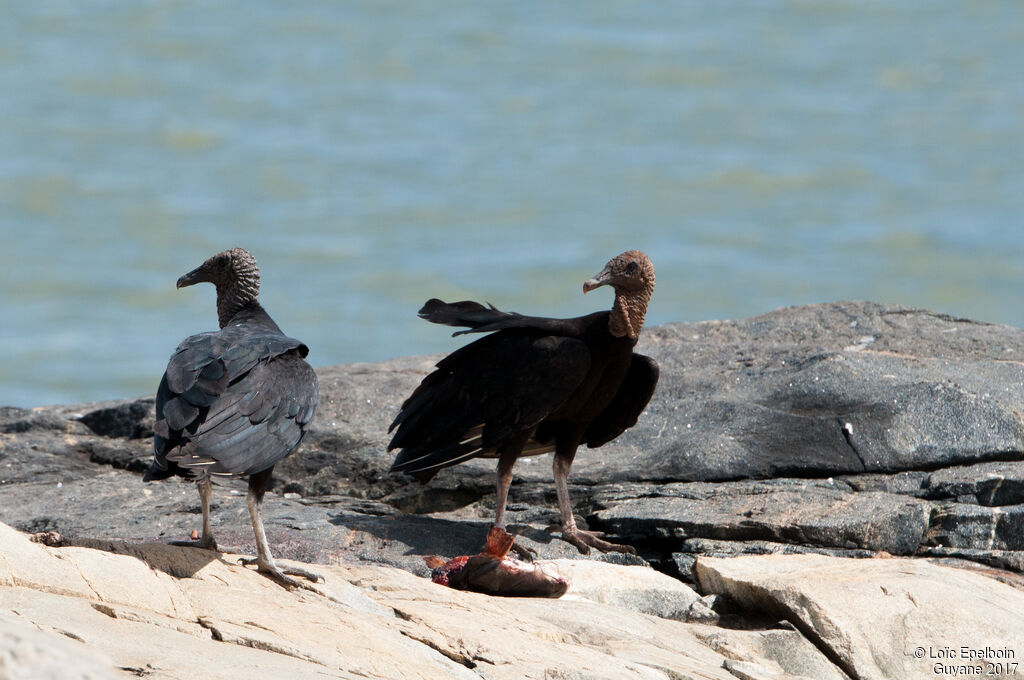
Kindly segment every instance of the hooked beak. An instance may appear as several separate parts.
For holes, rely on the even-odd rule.
[[[612,276],[607,266],[599,274],[583,283],[583,292],[585,294],[594,289],[610,283]]]
[[[206,274],[205,268],[201,266],[181,276],[176,283],[176,288],[180,289],[181,288],[203,282],[208,282],[209,280]]]

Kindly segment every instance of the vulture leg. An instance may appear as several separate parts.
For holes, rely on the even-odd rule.
[[[497,468],[496,483],[496,513],[494,526],[504,529],[506,528],[504,518],[509,490],[512,479],[512,469],[516,459],[516,455],[508,455],[508,449],[500,456]]]
[[[256,541],[257,555],[256,559],[248,558],[243,559],[239,562],[247,565],[256,564],[258,571],[265,574],[283,584],[292,587],[305,587],[287,575],[300,576],[315,583],[323,578],[320,575],[297,568],[280,568],[276,563],[271,555],[260,512],[263,499],[271,478],[273,467],[264,471],[251,475],[249,479],[249,491],[247,497],[247,503]]]
[[[202,536],[199,542],[200,547],[216,551],[217,545],[212,533],[210,526],[210,514],[211,482],[210,478],[207,474],[198,484],[198,488],[201,500],[203,520],[202,525]]]
[[[497,466],[496,492],[496,515],[494,525],[504,530],[506,528],[504,517],[510,485],[513,477],[512,472],[514,464],[528,439],[528,434],[514,440],[504,447]],[[510,550],[525,561],[532,562],[535,555],[530,549],[513,542]]]
[[[499,449],[496,485],[497,489],[496,502],[496,514],[494,526],[505,529],[504,517],[509,489],[512,479],[512,469],[530,436],[531,432],[520,432],[513,435],[502,444]]]
[[[171,545],[176,545],[197,547],[209,550],[217,551],[218,549],[216,541],[213,536],[210,524],[210,515],[211,481],[209,475],[204,475],[197,483],[197,488],[200,496],[202,515],[202,536],[200,540],[196,541],[177,541],[171,542]]]
[[[613,543],[603,540],[604,533],[584,530],[577,528],[568,492],[567,480],[575,454],[575,447],[569,450],[559,446],[554,456],[553,469],[557,496],[561,517],[561,527],[562,539],[577,547],[581,554],[589,554],[591,546],[603,552],[618,552],[636,554],[636,550],[631,546]]]

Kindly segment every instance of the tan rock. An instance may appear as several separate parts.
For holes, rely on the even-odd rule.
[[[634,611],[669,619],[688,620],[690,609],[701,596],[692,589],[680,581],[648,567],[610,564],[591,560],[554,560],[553,563],[561,575],[570,581],[570,589],[564,597],[584,599],[594,602],[618,606]]]
[[[0,678],[7,680],[113,680],[119,676],[113,671],[110,661],[97,655],[79,640],[64,635],[42,631],[30,623],[5,618],[5,614],[0,614]]]
[[[52,559],[50,550],[41,544],[30,541],[25,536],[5,524],[0,524],[0,542],[3,546],[3,558],[0,562],[0,584],[8,586],[19,586],[41,591],[81,597],[92,596],[92,591],[79,572],[70,562],[60,559]]]
[[[737,677],[780,677],[792,680],[803,678],[817,680],[848,680],[848,676],[826,658],[811,642],[795,629],[779,627],[762,630],[745,630],[710,627],[697,631],[698,637],[713,649],[728,658],[724,666]]]
[[[597,564],[576,570],[581,595],[574,599],[497,598],[449,589],[409,573],[389,567],[314,566],[326,579],[309,590],[287,590],[237,562],[237,556],[161,544],[94,541],[95,547],[48,547],[32,542],[24,535],[0,524],[0,616],[20,630],[32,627],[47,636],[69,639],[128,673],[157,679],[318,678],[474,679],[583,678],[674,680],[681,678],[732,680],[736,677],[722,666],[728,659],[757,665],[761,659],[742,654],[726,657],[712,649],[697,633],[706,629],[634,611],[627,607],[582,599],[582,594],[625,578],[635,580],[639,590],[671,590],[664,577],[651,571]],[[14,653],[19,641],[0,635],[0,658]]]
[[[726,594],[746,608],[769,612],[787,619],[824,650],[852,677],[864,680],[950,677],[969,674],[998,678],[1024,678],[1024,591],[971,571],[935,565],[920,559],[876,559],[852,560],[816,555],[770,555],[727,559],[697,558],[697,573],[703,590]],[[966,658],[972,649],[987,658]]]
[[[915,658],[918,647],[928,656],[966,646],[1024,655],[1024,592],[980,574],[913,560],[849,560],[820,556],[769,555],[729,559],[699,558],[697,570],[705,590],[726,594],[760,617],[764,629],[738,630],[672,620],[698,599],[690,588],[654,570],[596,562],[562,561],[557,566],[574,584],[563,599],[500,598],[449,589],[390,566],[314,566],[326,579],[309,589],[287,590],[237,562],[237,556],[162,544],[96,540],[88,547],[50,547],[31,542],[27,536],[0,524],[0,665],[0,677],[18,679],[12,668],[30,668],[28,677],[103,680],[124,673],[163,680],[294,678],[495,679],[569,678],[679,680],[905,678],[936,678],[935,664],[960,660]],[[797,628],[776,627],[772,615],[789,619]],[[987,677],[1024,677],[1017,671]],[[72,661],[85,649],[81,665]]]

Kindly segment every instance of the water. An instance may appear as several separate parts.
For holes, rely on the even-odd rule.
[[[746,317],[785,305],[860,298],[916,305],[982,320],[1024,326],[1021,305],[1024,196],[1024,5],[1019,2],[864,1],[478,3],[109,1],[6,3],[0,32],[0,403],[27,406],[152,394],[171,350],[183,336],[216,326],[211,286],[174,290],[175,278],[221,249],[241,244],[257,255],[263,270],[263,303],[287,332],[309,343],[314,366],[449,350],[462,342],[414,316],[426,297],[489,300],[500,307],[535,314],[576,315],[611,305],[605,288],[583,298],[580,284],[622,249],[641,248],[652,256],[659,279],[648,322]]]

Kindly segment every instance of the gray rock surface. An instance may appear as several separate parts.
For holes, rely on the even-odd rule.
[[[601,449],[580,451],[571,478],[573,498],[583,522],[637,546],[644,558],[668,574],[690,576],[696,556],[805,550],[843,556],[931,554],[1019,570],[1024,538],[1024,420],[1024,332],[897,306],[846,302],[783,309],[744,321],[671,324],[645,331],[639,348],[659,360],[663,374],[655,397],[635,428]],[[264,515],[271,541],[283,556],[312,561],[382,562],[425,574],[422,556],[476,553],[493,512],[493,461],[474,461],[442,471],[426,488],[388,473],[387,428],[399,405],[439,357],[415,357],[318,369],[323,403],[301,450],[278,466]],[[96,404],[0,410],[0,520],[27,531],[58,531],[69,541],[107,536],[135,539],[182,538],[199,525],[198,497],[190,484],[174,480],[142,486],[137,475],[149,462],[153,403],[146,398]],[[574,557],[576,551],[545,531],[557,518],[549,455],[517,463],[509,508],[510,523],[522,543],[547,559]],[[251,551],[242,482],[226,481],[214,491],[214,529],[221,544]]]

